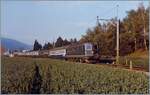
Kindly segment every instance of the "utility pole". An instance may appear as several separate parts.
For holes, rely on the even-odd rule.
[[[100,26],[99,20],[99,16],[97,16],[97,25]]]
[[[117,19],[116,20],[117,24],[116,28],[117,26],[116,37],[117,37],[116,40],[116,63],[119,64],[119,24],[118,13],[118,9],[119,5],[117,5]],[[99,19],[98,15],[97,18],[97,23],[99,23],[98,20],[109,21],[111,21],[111,19]],[[114,25],[114,24],[113,23],[113,25]]]
[[[117,35],[117,40],[116,53],[116,63],[119,64],[119,24],[118,13],[118,9],[119,5],[117,5],[117,31],[116,35],[117,33],[116,37]]]

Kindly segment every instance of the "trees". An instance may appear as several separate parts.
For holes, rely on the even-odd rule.
[[[131,35],[134,36],[134,43],[135,47],[134,45],[135,50],[141,48],[145,49],[146,51],[148,46],[147,45],[146,39],[147,41],[146,37],[148,33],[148,24],[149,26],[148,21],[149,21],[148,18],[148,13],[147,9],[149,8],[145,9],[144,7],[141,3],[137,10],[133,10],[129,11],[127,16],[124,20],[124,24],[126,31],[128,31],[132,32]]]
[[[69,42],[66,38],[64,41],[61,37],[58,37],[56,42],[55,43],[55,47],[59,47],[64,46],[71,44],[77,43],[78,42],[76,38],[73,39],[72,37]]]
[[[149,48],[147,48],[149,44],[148,33],[149,35],[149,27],[148,29],[149,23],[149,17],[148,12],[149,14],[148,7],[146,10],[142,4],[137,8],[139,9],[135,10],[131,10],[127,12],[127,16],[121,21],[120,22],[119,26],[120,30],[120,55],[125,55],[135,51],[138,49],[143,49],[147,50]],[[88,29],[86,33],[86,35],[82,35],[82,37],[80,41],[81,43],[84,42],[91,42],[94,44],[98,45],[98,47],[100,50],[100,54],[103,55],[116,55],[115,50],[116,52],[116,23],[115,18],[110,21],[102,25],[100,24],[98,25],[92,29]]]
[[[37,51],[35,50],[42,50],[40,49],[47,50],[52,49],[52,48],[64,46],[76,43],[78,43],[77,39],[76,38],[72,39],[69,41],[67,39],[63,40],[62,37],[58,37],[56,42],[52,42],[52,43],[49,42],[44,44],[42,48],[42,46],[36,39],[34,43],[33,50]]]
[[[90,42],[94,44],[94,45],[98,45],[97,46],[100,50],[99,54],[100,53],[102,55],[107,55],[109,52],[109,48],[107,40],[107,33],[103,27],[103,25],[102,27],[99,23],[97,26],[92,29],[88,29],[86,35],[82,36],[82,37],[80,41],[81,43],[86,42]]]
[[[71,38],[70,40],[70,44],[74,44],[78,42],[76,38]]]
[[[55,44],[55,47],[59,47],[63,46],[63,39],[60,37],[59,36]]]
[[[63,41],[63,46],[68,45],[71,43],[66,39]]]
[[[120,47],[120,55],[124,56],[125,55],[130,53],[134,51],[134,43],[135,45],[133,38],[134,40],[134,36],[130,33],[132,32],[124,32],[126,33],[122,33],[120,36],[120,44],[121,42]]]
[[[78,42],[76,38],[74,38],[73,42],[76,43]]]
[[[93,42],[92,39],[93,41],[94,34],[92,30],[91,29],[87,29],[86,35],[82,35],[82,38],[80,39],[80,43],[89,42]]]
[[[42,49],[42,45],[40,44],[39,43],[37,40],[35,40],[33,48],[33,50],[38,51],[36,50],[41,50]]]
[[[44,50],[48,50],[54,47],[53,46],[52,44],[48,42],[49,43],[45,43],[43,47]]]

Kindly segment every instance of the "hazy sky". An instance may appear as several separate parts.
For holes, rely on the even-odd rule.
[[[101,18],[114,18],[116,15],[116,6],[118,3],[119,7],[119,18],[121,19],[125,17],[126,15],[126,11],[128,11],[132,9],[137,9],[139,3],[143,2],[144,6],[147,7],[148,5],[148,1],[2,1],[1,4],[1,33],[3,37],[5,37],[15,39],[28,44],[32,44],[36,38],[40,43],[56,41],[56,37],[60,36],[67,39],[74,38],[80,39],[81,35],[85,34],[87,29],[96,25],[96,16],[98,16]]]

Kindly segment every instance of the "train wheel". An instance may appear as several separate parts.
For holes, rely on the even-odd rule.
[[[83,63],[85,63],[84,59],[80,58],[80,62]]]
[[[65,57],[65,61],[68,61],[67,57],[66,59]]]
[[[80,57],[79,62],[83,63],[82,62],[82,59]]]
[[[86,64],[87,63],[89,63],[91,62],[87,59],[85,59]]]
[[[77,58],[77,62],[80,62],[80,58]]]
[[[75,58],[73,58],[73,62],[75,62]]]

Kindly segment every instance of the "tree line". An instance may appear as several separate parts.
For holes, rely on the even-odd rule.
[[[58,37],[56,41],[57,42],[49,43],[51,42],[46,43],[42,46],[36,39],[33,46],[33,50],[36,50],[34,51],[39,50],[48,50],[53,48],[60,47],[72,44],[77,43],[78,43],[77,39],[76,38],[72,39],[72,37],[70,40],[64,39],[63,41],[62,37]]]
[[[120,41],[120,55],[125,55],[133,52],[139,49],[148,50],[149,42],[148,36],[149,32],[149,7],[147,8],[144,7],[143,4],[140,4],[136,10],[131,10],[127,12],[127,15],[123,20],[119,21],[119,28],[120,33],[119,37]],[[82,39],[81,37],[80,43],[88,42],[92,42],[92,43],[97,45],[100,50],[100,54],[103,55],[110,55],[115,56],[116,52],[116,18],[112,18],[111,21],[103,23],[104,24],[98,23],[94,28],[90,29],[92,28],[87,29],[86,35],[82,35]]]

